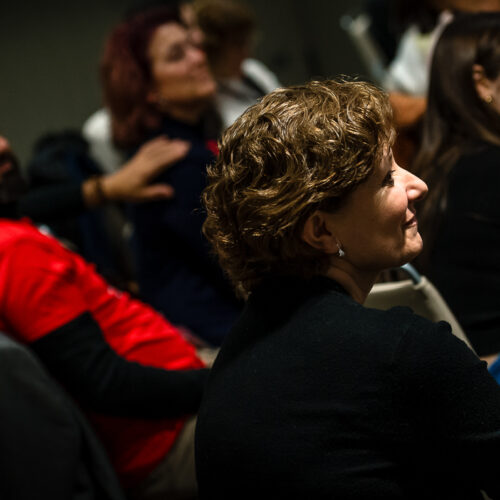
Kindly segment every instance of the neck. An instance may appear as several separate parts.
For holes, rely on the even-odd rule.
[[[239,79],[243,77],[242,65],[247,56],[247,51],[242,50],[240,47],[234,47],[221,54],[216,60],[212,62],[212,70],[215,77],[220,80],[227,79]]]
[[[236,79],[240,79],[243,77],[243,73],[240,62],[234,64],[222,64],[213,67],[214,76],[219,80]]]
[[[326,276],[334,280],[342,286],[356,302],[363,304],[379,274],[378,272],[371,272],[365,273],[348,271],[340,267],[329,266],[331,267],[325,272]]]
[[[198,123],[207,107],[207,102],[201,103],[191,103],[188,105],[181,105],[173,106],[169,107],[168,111],[168,115],[175,119],[179,121],[190,125],[194,125]]]

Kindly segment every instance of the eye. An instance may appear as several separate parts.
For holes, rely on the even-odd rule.
[[[171,62],[176,62],[182,60],[185,54],[185,49],[186,48],[181,45],[176,45],[169,50],[165,57],[166,61]]]
[[[395,172],[395,170],[390,170],[384,178],[382,184],[382,186],[390,186],[388,187],[394,186],[394,180],[393,175]]]

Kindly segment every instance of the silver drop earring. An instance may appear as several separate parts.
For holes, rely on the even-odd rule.
[[[345,251],[343,250],[341,245],[337,238],[336,241],[338,247],[338,251],[337,256],[341,258],[343,258],[345,255]]]

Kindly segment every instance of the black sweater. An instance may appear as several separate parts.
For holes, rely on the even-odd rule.
[[[318,276],[309,282],[293,278],[270,280],[252,294],[240,319],[225,341],[211,374],[198,419],[196,449],[200,498],[301,498],[328,499],[480,498],[479,489],[487,490],[492,498],[499,498],[500,484],[497,461],[500,450],[500,389],[481,361],[462,342],[452,335],[446,322],[435,324],[415,315],[406,307],[383,311],[365,308],[352,300],[334,281]]]
[[[164,314],[172,323],[184,326],[210,344],[219,345],[240,313],[242,306],[236,299],[228,281],[223,274],[202,233],[202,225],[206,217],[201,206],[201,194],[206,185],[206,166],[214,160],[214,155],[208,148],[202,124],[193,126],[165,117],[162,128],[157,134],[162,133],[171,139],[179,138],[190,142],[190,150],[184,158],[159,176],[158,181],[170,184],[176,192],[173,199],[131,205],[130,212],[134,227],[134,253],[139,285],[142,297],[156,309]]]

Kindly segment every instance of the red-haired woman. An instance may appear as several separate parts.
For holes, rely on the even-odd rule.
[[[172,200],[142,204],[131,209],[135,232],[134,247],[139,285],[143,297],[173,322],[186,327],[196,335],[213,344],[219,344],[238,313],[240,308],[219,268],[209,253],[201,232],[201,226],[204,218],[200,208],[200,195],[205,185],[205,168],[214,158],[219,123],[210,108],[216,85],[208,66],[204,52],[193,42],[190,32],[182,23],[175,9],[159,7],[138,14],[119,25],[112,33],[107,43],[101,67],[105,101],[111,113],[113,140],[117,146],[132,153],[145,141],[162,134],[172,138],[179,138],[190,142],[191,148],[188,155],[161,177],[174,187],[175,195]]]

